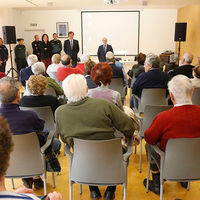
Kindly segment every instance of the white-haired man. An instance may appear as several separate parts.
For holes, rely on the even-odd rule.
[[[60,135],[63,142],[70,144],[70,138],[76,137],[77,138],[95,140],[114,139],[114,127],[121,132],[127,137],[131,137],[135,129],[133,122],[130,118],[115,105],[108,101],[103,99],[99,99],[89,98],[87,94],[88,93],[88,89],[85,77],[79,74],[72,74],[67,77],[63,82],[63,87],[66,97],[68,98],[69,104],[64,105],[59,107],[56,111],[55,116],[56,120],[57,130]],[[114,199],[115,186],[109,186],[106,191],[104,195],[104,199]],[[91,196],[92,199],[99,199],[101,195],[98,187],[90,186]]]
[[[174,105],[172,109],[161,113],[156,116],[153,121],[149,128],[145,131],[144,136],[147,143],[154,145],[158,144],[159,148],[163,151],[165,151],[166,146],[168,139],[175,138],[191,138],[200,137],[200,125],[199,121],[200,115],[200,107],[192,104],[192,98],[193,90],[192,83],[190,79],[183,75],[177,75],[168,83],[168,87],[171,99]],[[151,168],[153,181],[150,181],[149,189],[158,195],[160,192],[160,175],[158,166],[152,162],[150,166]],[[160,163],[160,158],[157,153],[153,151],[152,153],[154,158]],[[187,187],[187,182],[181,183],[182,187]],[[146,187],[146,180],[145,178],[144,183]]]
[[[30,76],[34,74],[31,69],[31,66],[35,64],[37,61],[38,63],[38,57],[36,55],[32,54],[30,55],[29,55],[27,59],[28,67],[26,68],[22,68],[20,71],[19,79],[21,83],[24,88],[26,87],[26,82],[29,78]]]
[[[190,53],[188,52],[184,54],[181,61],[181,66],[176,68],[175,70],[174,68],[173,75],[174,76],[175,76],[179,74],[181,74],[187,76],[189,78],[193,78],[192,73],[194,66],[192,65],[191,64],[193,60],[193,55]]]
[[[98,47],[97,55],[99,60],[99,62],[106,62],[106,53],[109,51],[113,52],[113,49],[111,45],[107,44],[107,38],[105,37],[104,36],[102,40],[103,44]]]

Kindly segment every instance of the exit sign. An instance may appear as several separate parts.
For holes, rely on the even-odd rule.
[[[31,23],[30,26],[35,27],[37,26],[37,23]]]

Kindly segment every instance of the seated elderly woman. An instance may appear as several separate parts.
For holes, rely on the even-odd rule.
[[[88,89],[96,88],[97,87],[93,81],[91,79],[91,72],[92,68],[97,64],[93,61],[89,61],[85,63],[84,66],[84,72],[87,83]]]
[[[195,78],[191,79],[192,83],[192,86],[196,88],[196,87],[200,87],[200,65],[196,65],[193,70],[193,77]]]
[[[84,65],[85,63],[89,61],[89,56],[85,54],[82,54],[80,58],[80,63],[76,65],[78,66],[74,67],[80,69],[84,74],[84,68],[85,70]]]
[[[93,89],[90,89],[88,92],[88,96],[92,98],[101,98],[106,99],[112,102],[118,106],[122,111],[123,109],[121,98],[121,96],[119,92],[109,89],[109,84],[111,83],[112,75],[112,69],[108,63],[99,63],[93,67],[91,71],[91,78],[93,81],[98,87]]]
[[[48,66],[46,73],[51,77],[51,74],[57,72],[58,68],[62,67],[61,63],[60,65],[61,60],[61,56],[58,54],[54,54],[51,59],[52,60],[52,64]]]
[[[53,88],[55,91],[57,96],[59,95],[63,95],[64,93],[63,89],[62,89],[56,81],[57,80],[52,79],[54,78],[48,77],[47,76],[48,86],[49,88]],[[43,62],[39,62],[35,63],[32,67],[32,70],[35,75],[39,75],[40,74],[45,76],[45,70],[46,70],[45,66]]]
[[[53,112],[54,113],[57,108],[61,105],[59,101],[58,101],[56,97],[49,95],[44,95],[44,93],[48,85],[47,78],[42,75],[32,75],[29,79],[27,83],[27,87],[31,94],[30,96],[23,96],[20,101],[19,104],[20,106],[27,107],[37,107],[50,106]]]

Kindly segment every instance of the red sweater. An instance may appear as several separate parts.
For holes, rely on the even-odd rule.
[[[79,69],[84,73],[84,63],[80,63],[82,64],[79,64],[75,67]]]
[[[60,67],[59,69],[58,67],[57,73],[57,77],[58,81],[62,81],[68,76],[71,74],[83,74],[83,73],[80,69],[76,68],[68,67]]]
[[[155,145],[159,142],[159,147],[162,151],[166,151],[165,150],[168,139],[175,138],[193,138],[200,137],[200,121],[199,123],[200,115],[200,106],[192,105],[183,105],[185,106],[181,106],[175,107],[167,111],[162,112],[157,115],[154,119],[152,123],[149,128],[145,131],[144,136],[147,143]]]

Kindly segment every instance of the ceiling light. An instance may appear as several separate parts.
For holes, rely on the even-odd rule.
[[[119,0],[104,0],[104,4],[108,5],[113,4],[118,4],[119,2]]]

